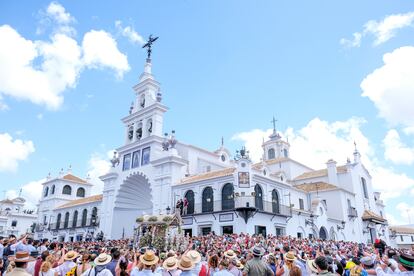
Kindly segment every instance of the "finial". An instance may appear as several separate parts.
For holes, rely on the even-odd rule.
[[[273,131],[275,134],[276,130],[276,123],[277,121],[273,115],[273,120],[271,121],[273,124]]]
[[[151,34],[148,39],[147,43],[145,45],[144,44],[142,48],[147,48],[147,62],[150,63],[151,61],[152,44],[160,37],[152,37],[152,34]]]
[[[70,164],[67,171],[68,173],[72,173],[72,168],[71,164]]]
[[[134,102],[131,102],[130,109],[129,110],[129,114],[133,114],[132,113],[134,106]]]
[[[221,140],[221,147],[224,147],[224,138],[222,135]]]

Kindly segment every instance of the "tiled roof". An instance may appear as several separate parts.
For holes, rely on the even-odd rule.
[[[102,201],[103,195],[101,194],[97,195],[96,195],[88,197],[75,200],[73,200],[55,208],[55,209],[59,209],[71,207],[85,204],[95,202]]]
[[[1,200],[0,203],[13,204],[13,200],[7,199],[3,199],[5,200]]]
[[[413,227],[403,226],[391,226],[388,228],[392,231],[394,231],[398,234],[414,234],[414,229]]]
[[[79,183],[85,184],[89,183],[87,181],[80,178],[71,174],[65,174],[67,175],[63,176],[63,179]]]
[[[220,177],[232,175],[236,169],[234,168],[228,168],[224,169],[218,170],[199,174],[191,176],[181,179],[180,184],[183,184],[195,182]]]
[[[294,180],[301,180],[311,178],[321,177],[329,175],[327,169],[322,169],[320,170],[316,170],[308,172],[306,172],[296,177]],[[346,173],[347,171],[347,166],[345,165],[341,166],[338,166],[337,169],[337,173]]]
[[[310,192],[327,190],[331,190],[337,188],[337,186],[324,182],[315,182],[313,183],[308,183],[296,185],[294,185],[295,188],[300,189],[306,192]]]
[[[385,222],[387,220],[374,212],[370,210],[364,210],[364,212],[362,216],[362,220],[376,220],[381,222]]]

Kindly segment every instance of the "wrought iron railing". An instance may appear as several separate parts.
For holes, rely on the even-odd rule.
[[[203,203],[197,203],[187,209],[187,213],[182,215],[183,216],[197,214],[209,213],[225,211],[230,211],[238,209],[236,208],[250,207],[257,208],[257,212],[264,212],[273,214],[277,215],[290,217],[293,214],[290,207],[276,202],[272,202],[261,200],[256,201],[255,197],[251,196],[242,196],[240,197],[235,197],[234,201],[224,200],[226,201],[218,200],[212,201],[207,201]]]
[[[85,220],[80,219],[75,221],[71,220],[66,221],[60,221],[59,225],[55,222],[56,223],[51,223],[48,225],[44,225],[42,224],[36,225],[35,231],[37,232],[41,232],[47,230],[57,230],[72,229],[86,227],[95,227],[99,226],[99,218],[89,218]]]

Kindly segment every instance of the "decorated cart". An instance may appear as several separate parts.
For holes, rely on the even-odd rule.
[[[146,215],[136,218],[137,226],[135,229],[134,240],[135,240],[134,244],[138,247],[151,247],[161,251],[176,250],[180,250],[188,246],[188,240],[184,236],[181,230],[181,218],[175,214],[169,215]]]

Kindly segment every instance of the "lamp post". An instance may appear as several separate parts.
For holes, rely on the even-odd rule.
[[[170,213],[171,209],[168,205],[166,209],[167,215],[171,214]]]

